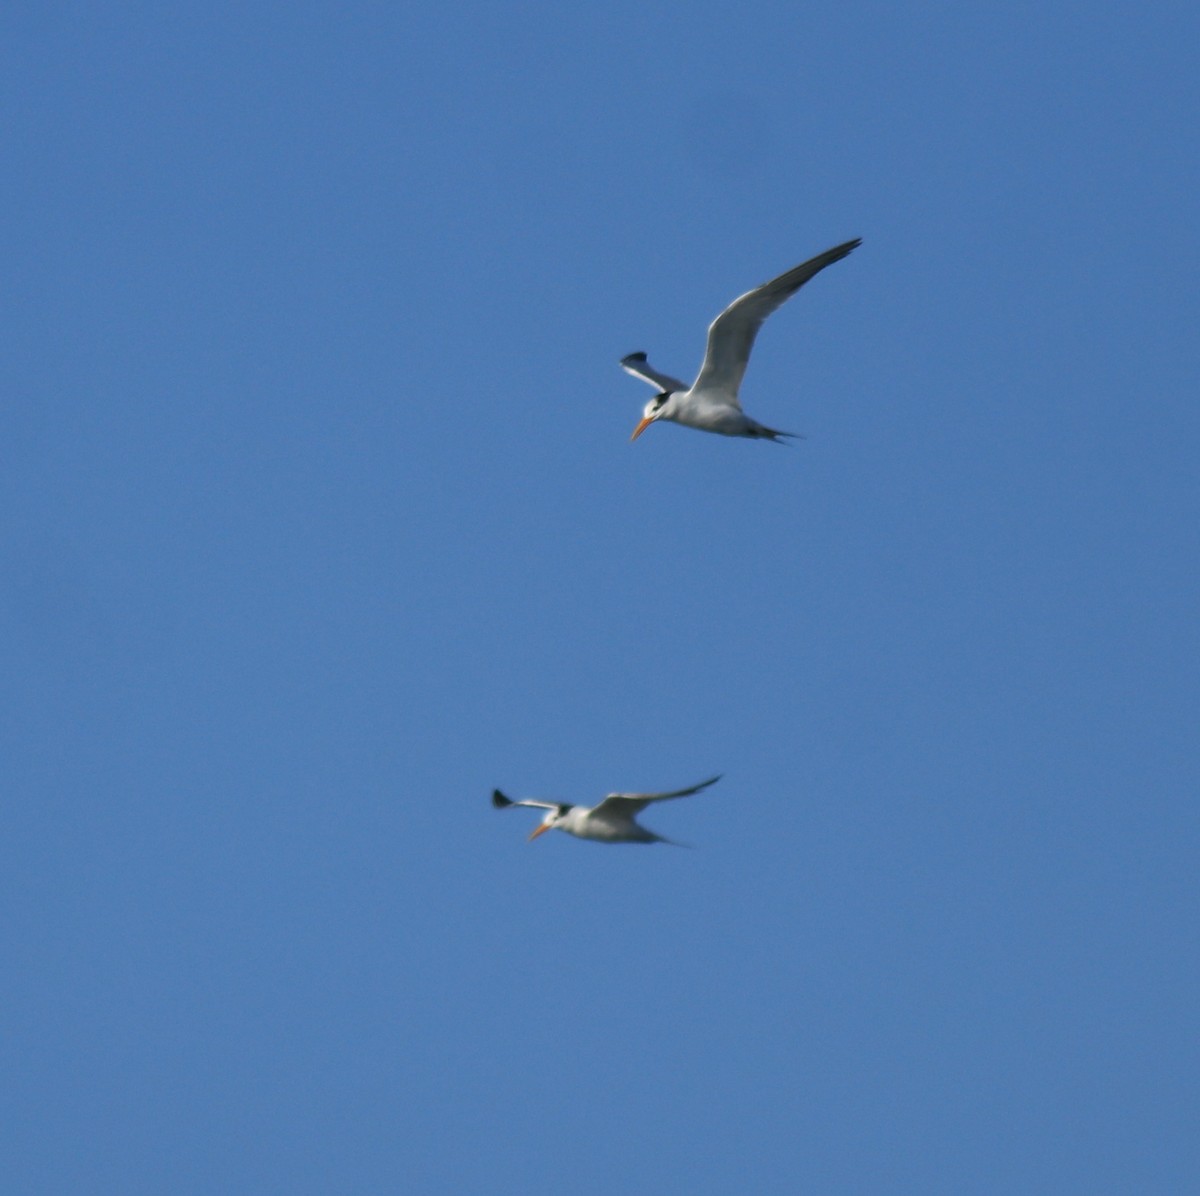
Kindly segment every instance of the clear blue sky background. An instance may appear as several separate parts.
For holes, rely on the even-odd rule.
[[[23,1193],[1185,1192],[1200,1184],[1197,886],[1200,701],[1199,19],[1194,6],[617,3],[595,4],[7,4],[0,16],[4,396],[0,421],[2,1149],[6,1191]],[[627,443],[648,391],[616,366],[632,349],[690,379],[711,317],[743,290],[853,235],[865,241],[770,320],[742,395],[762,421],[809,434],[789,450],[663,426]],[[645,818],[697,850],[598,847],[555,834],[526,845],[535,815],[491,810],[490,789],[587,803],[609,790],[682,786],[720,771],[720,785]]]

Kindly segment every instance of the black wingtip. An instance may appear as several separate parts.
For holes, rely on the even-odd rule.
[[[492,796],[492,803],[495,808],[502,809],[512,805],[513,802],[497,789],[494,789]]]
[[[847,256],[862,244],[862,238],[856,238],[828,251],[831,256],[831,264]]]
[[[624,365],[630,363],[644,363],[648,360],[646,352],[638,351],[627,355],[621,359],[621,364]]]

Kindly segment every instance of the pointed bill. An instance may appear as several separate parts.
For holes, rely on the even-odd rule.
[[[651,423],[655,422],[653,417],[647,416],[642,418],[634,430],[630,438],[630,442],[635,441],[645,430]]]

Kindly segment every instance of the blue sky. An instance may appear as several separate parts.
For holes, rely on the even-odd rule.
[[[0,419],[0,668],[3,1168],[13,1192],[1181,1192],[1200,1176],[1196,948],[1200,698],[1197,278],[1198,24],[1194,6],[766,4],[465,5],[7,5],[0,19],[5,404]],[[767,323],[742,393],[753,416],[809,437],[789,450],[660,426],[627,443],[648,391],[616,366],[630,350],[690,379],[710,320],[734,295],[854,235],[865,240]],[[490,789],[587,803],[612,789],[677,788],[718,772],[712,791],[647,813],[647,824],[697,850],[605,848],[553,834],[526,845],[534,815],[491,811]]]

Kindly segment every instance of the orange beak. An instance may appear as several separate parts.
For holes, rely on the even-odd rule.
[[[643,417],[634,430],[630,438],[631,442],[636,440],[654,420],[653,417]]]
[[[542,823],[532,832],[527,841],[531,842],[539,836],[551,828],[551,824],[547,823]]]

